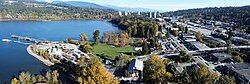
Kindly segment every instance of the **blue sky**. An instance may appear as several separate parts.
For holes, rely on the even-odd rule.
[[[172,11],[185,9],[196,8],[213,7],[218,7],[235,6],[241,6],[250,5],[250,0],[60,0],[63,1],[79,1],[90,2],[99,4],[104,5],[111,5],[123,7],[129,7],[134,8],[138,7],[143,8],[148,8],[160,10],[165,11]],[[54,1],[52,0],[46,0],[49,1]]]

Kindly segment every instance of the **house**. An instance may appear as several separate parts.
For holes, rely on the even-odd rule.
[[[234,44],[243,45],[249,45],[250,44],[250,40],[242,38],[243,37],[232,37],[232,41]]]
[[[135,47],[135,51],[142,51],[142,47]]]
[[[248,63],[239,63],[235,64],[231,64],[225,65],[225,70],[227,74],[231,74],[231,75],[235,76],[238,81],[237,80],[237,84],[250,84],[250,64]]]
[[[211,48],[202,43],[195,41],[192,42],[189,42],[194,49],[199,50],[209,49]]]
[[[174,67],[172,68],[173,70],[174,76],[181,76],[181,75],[184,70],[185,66],[182,65],[178,63],[173,63],[171,67]]]
[[[143,61],[141,61],[137,59],[133,59],[130,63],[127,70],[128,71],[128,75],[131,77],[137,77],[139,79],[143,78],[142,77],[143,65]]]
[[[224,63],[222,62],[227,63],[233,62],[233,60],[231,58],[232,56],[228,54],[224,53],[212,53],[211,56],[211,60],[215,63]]]

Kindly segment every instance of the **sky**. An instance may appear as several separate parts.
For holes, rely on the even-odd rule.
[[[196,8],[213,7],[219,7],[236,6],[241,6],[250,5],[250,0],[60,0],[63,1],[81,1],[94,3],[102,5],[110,5],[123,7],[138,8],[147,8],[159,10],[164,11],[171,11],[187,9]],[[57,0],[45,0],[48,1],[59,1]]]

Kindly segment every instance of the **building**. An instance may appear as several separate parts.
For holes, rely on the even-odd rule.
[[[125,16],[126,16],[130,13],[127,12],[125,12]]]
[[[231,59],[233,57],[231,55],[224,53],[212,53],[211,56],[211,60],[215,63],[229,63],[234,61]]]
[[[128,70],[128,75],[131,77],[137,77],[139,79],[143,78],[142,77],[143,65],[143,61],[141,61],[137,59],[133,59],[130,63],[127,72]]]
[[[157,18],[157,12],[154,12],[154,18]]]
[[[120,10],[119,12],[119,16],[122,16],[122,12]]]
[[[232,41],[234,44],[241,45],[249,45],[250,44],[250,40],[245,39],[240,37],[232,37]]]
[[[192,48],[199,50],[202,50],[209,49],[211,48],[202,43],[195,41],[190,41],[192,42],[188,42],[190,43]]]
[[[177,63],[173,63],[173,72],[175,76],[181,76],[181,75],[185,68],[185,66],[180,65],[182,64]]]
[[[152,12],[149,12],[149,18],[152,18]]]
[[[237,80],[237,84],[250,84],[250,64],[248,63],[239,63],[237,64],[229,64],[225,66],[225,69],[227,70],[225,70],[227,74],[229,74],[235,76],[238,81]]]

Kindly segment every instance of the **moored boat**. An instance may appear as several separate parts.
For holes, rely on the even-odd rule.
[[[6,39],[2,39],[3,42],[10,42],[12,40]]]

